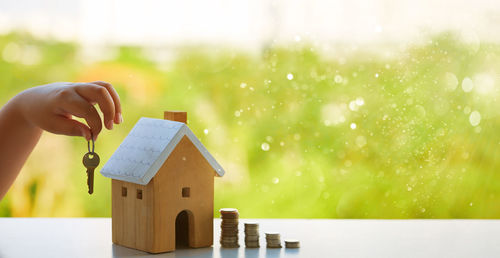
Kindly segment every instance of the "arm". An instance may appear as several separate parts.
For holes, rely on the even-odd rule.
[[[102,120],[94,105],[98,104],[103,114],[104,123],[106,128],[111,130],[114,124],[122,123],[121,107],[119,97],[111,85],[105,82],[93,82],[91,83],[55,83],[29,89],[15,96],[5,106],[0,109],[0,201],[16,178],[23,165],[37,143],[44,129],[53,133],[71,136],[82,136],[89,140],[92,134],[95,140],[102,129]],[[89,126],[72,119],[73,116],[84,118]]]

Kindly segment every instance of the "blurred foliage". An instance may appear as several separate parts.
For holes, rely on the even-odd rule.
[[[270,46],[257,53],[247,53],[226,48],[192,47],[177,49],[148,49],[136,47],[111,47],[105,50],[109,57],[89,62],[78,44],[36,39],[21,32],[0,36],[0,103],[4,103],[21,90],[37,85],[58,81],[81,81],[104,80],[113,83],[121,96],[125,122],[112,131],[101,134],[96,147],[103,161],[107,160],[139,118],[143,116],[161,118],[163,110],[186,110],[191,128],[225,168],[228,173],[222,178],[215,178],[215,211],[222,207],[237,207],[243,217],[355,218],[500,218],[500,155],[497,151],[499,145],[500,45],[483,42],[465,42],[451,32],[437,35],[417,44],[401,46],[375,46],[375,51],[364,51],[360,48],[333,45],[330,51],[322,51],[314,44]],[[83,139],[45,134],[8,194],[0,203],[0,216],[111,216],[110,180],[97,173],[94,195],[86,194],[85,173],[80,160],[86,149],[86,143]]]

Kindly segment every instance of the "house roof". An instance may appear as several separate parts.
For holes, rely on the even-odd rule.
[[[225,172],[218,162],[212,156],[185,123],[159,119],[148,118],[142,117],[137,123],[121,144],[100,171],[103,176],[124,181],[145,185],[152,179],[183,137],[187,136],[200,152],[203,156],[216,172],[218,176],[223,176]]]

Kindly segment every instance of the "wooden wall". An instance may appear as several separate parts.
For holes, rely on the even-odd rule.
[[[187,137],[184,137],[177,146],[152,180],[145,186],[117,180],[112,180],[112,215],[113,243],[153,253],[167,252],[175,250],[175,223],[177,215],[185,209],[189,214],[189,247],[210,247],[213,243],[213,214],[214,180],[215,172]],[[189,197],[183,197],[182,192],[184,187],[189,187]],[[122,187],[127,187],[127,196],[122,196]],[[142,190],[142,199],[137,199],[137,190]]]
[[[177,147],[171,154],[156,176],[155,179],[154,195],[159,197],[155,199],[155,214],[162,214],[159,216],[155,217],[154,223],[155,231],[155,239],[160,239],[155,244],[153,249],[162,251],[165,250],[170,251],[175,249],[175,220],[180,211],[187,210],[193,214],[189,229],[189,245],[192,247],[207,247],[213,245],[213,206],[214,186],[213,181],[216,173],[186,136],[179,143]],[[190,197],[182,197],[182,187],[190,187]]]

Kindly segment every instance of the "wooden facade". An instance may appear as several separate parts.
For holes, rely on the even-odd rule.
[[[152,253],[157,253],[173,251],[176,247],[176,229],[178,236],[187,234],[188,246],[194,248],[211,246],[213,242],[213,217],[214,177],[216,173],[214,169],[201,154],[194,144],[190,141],[188,137],[184,136],[155,175],[147,185],[143,185],[112,179],[112,237],[113,243],[132,248]],[[187,227],[178,224],[184,219]],[[178,232],[181,230],[187,230],[187,232]]]

